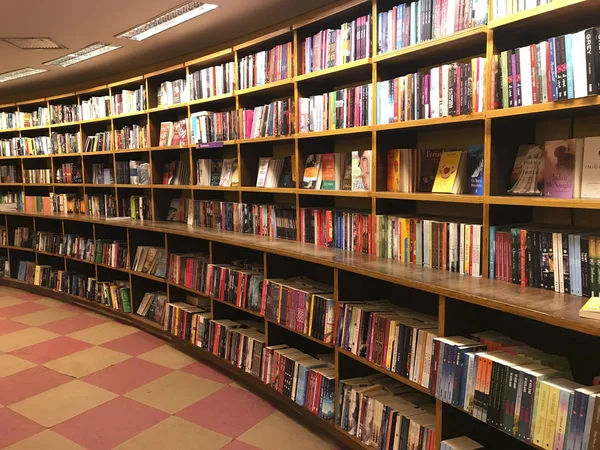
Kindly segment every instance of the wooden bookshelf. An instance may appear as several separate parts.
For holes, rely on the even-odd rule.
[[[125,80],[107,80],[85,90],[1,105],[0,111],[24,111],[36,104],[78,103],[96,93],[110,96],[132,86],[145,85],[147,102],[143,110],[100,118],[53,125],[0,130],[0,138],[49,136],[53,133],[80,132],[85,137],[104,130],[113,134],[125,125],[148,124],[151,143],[145,148],[69,154],[18,156],[1,156],[1,165],[18,164],[22,169],[44,164],[53,171],[66,158],[79,158],[84,175],[88,166],[101,161],[114,169],[117,161],[142,156],[150,163],[152,178],[150,185],[105,184],[95,185],[85,178],[82,184],[51,183],[47,184],[3,183],[0,191],[35,190],[36,194],[64,192],[98,193],[98,189],[110,189],[118,195],[124,191],[144,192],[150,197],[154,218],[159,207],[178,194],[195,199],[238,201],[246,203],[292,203],[298,209],[308,206],[346,207],[364,203],[372,215],[387,213],[446,214],[450,217],[467,215],[482,224],[482,279],[304,243],[215,230],[162,221],[113,220],[71,214],[0,211],[0,216],[11,233],[11,220],[59,221],[64,231],[66,223],[88,224],[92,227],[117,227],[126,229],[128,235],[138,230],[208,242],[213,262],[223,247],[259,252],[266,262],[268,254],[333,270],[336,301],[345,300],[340,276],[391,284],[404,292],[429,296],[437,307],[440,337],[469,327],[450,324],[449,317],[464,309],[506,315],[521,323],[529,323],[572,336],[600,337],[600,323],[578,317],[584,298],[488,279],[489,227],[509,223],[520,214],[544,209],[542,220],[554,225],[564,225],[564,216],[580,210],[589,215],[600,209],[600,199],[561,199],[505,195],[496,184],[509,165],[512,169],[512,157],[502,153],[507,146],[498,135],[505,130],[513,146],[549,135],[559,138],[592,136],[594,131],[578,131],[577,118],[600,116],[600,96],[513,108],[490,109],[488,95],[483,113],[376,125],[375,100],[370,126],[300,133],[297,106],[306,88],[313,93],[329,92],[350,83],[372,84],[376,96],[376,82],[390,78],[389,72],[403,66],[418,67],[487,55],[487,74],[491,68],[490,56],[529,29],[536,36],[554,36],[544,30],[548,23],[560,23],[560,30],[579,31],[581,21],[597,20],[600,26],[600,0],[559,0],[499,19],[492,19],[493,6],[489,6],[490,23],[393,51],[307,74],[299,74],[299,39],[304,31],[356,8],[368,8],[376,13],[392,6],[382,0],[340,1],[279,26],[276,30],[223,46],[220,50]],[[381,191],[381,180],[385,178],[386,150],[397,148],[465,147],[470,139],[485,146],[484,196]],[[295,134],[225,141],[222,148],[202,149],[194,145],[159,147],[157,128],[161,121],[190,116],[196,111],[258,106],[289,95],[295,100]],[[234,80],[238,80],[238,61],[240,57],[285,41],[292,41],[295,53],[289,79],[241,90],[235,84],[232,93],[161,107],[150,107],[151,79],[174,79],[205,67],[235,61]],[[316,153],[372,149],[371,192],[302,190],[300,176],[308,149],[314,147]],[[159,326],[141,317],[11,279],[0,279],[0,283],[66,299],[125,321],[172,342],[184,350],[222,365],[228,365],[214,356],[164,332]],[[237,156],[241,185],[230,187],[193,185],[196,158],[201,155],[228,153]],[[250,163],[260,156],[281,156],[296,156],[296,188],[261,188],[249,185],[256,178]],[[265,330],[275,326],[292,334],[300,342],[311,341],[333,350],[337,361],[347,359],[427,393],[425,388],[345,350],[312,338],[246,309],[212,298],[211,303],[226,312],[228,307],[265,320]],[[159,277],[97,263],[9,245],[0,247],[0,254],[7,253],[12,269],[22,255],[62,258],[63,268],[68,262],[90,264],[97,275],[99,269],[163,284],[168,292],[179,289],[200,295],[197,291]],[[156,174],[162,170],[159,164],[173,153],[173,159],[189,158],[191,174],[189,185],[157,185]],[[366,448],[356,439],[337,427],[297,408],[308,420],[354,448]],[[438,442],[455,434],[444,426],[442,403],[438,400]],[[259,387],[283,406],[294,410],[295,403],[264,386]],[[378,20],[374,19],[372,41],[376,50]],[[555,121],[571,121],[567,126],[555,126]],[[236,368],[227,368],[243,378]],[[481,427],[498,434],[483,423]],[[569,225],[579,225],[573,218]],[[487,79],[486,93],[491,90]]]

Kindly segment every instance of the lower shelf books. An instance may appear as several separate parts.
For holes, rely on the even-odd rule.
[[[70,133],[60,134],[52,131],[51,138],[52,150],[53,154],[70,154],[81,153],[82,149],[81,132],[74,133],[76,134]]]
[[[157,323],[162,324],[164,323],[166,305],[168,304],[168,297],[166,293],[158,291],[156,292],[146,292],[143,297],[137,310],[136,314],[147,318]]]
[[[393,372],[397,373],[425,387],[429,387],[431,352],[433,341],[437,336],[438,325],[437,318],[395,305],[386,300],[367,302],[357,302],[345,301],[339,302],[335,342],[337,346]]]
[[[253,263],[243,260],[233,261],[231,265],[222,265],[208,264],[206,274],[205,293],[215,298],[220,301],[233,304],[239,307],[248,309],[254,311],[260,311],[260,306],[262,289],[264,274],[263,266],[257,263]]]
[[[296,240],[296,211],[294,205],[262,205],[228,202],[199,200],[195,200],[193,206],[193,225],[227,231],[239,232],[292,240]]]
[[[167,279],[172,282],[201,292],[205,292],[205,284],[208,264],[209,260],[208,256],[200,253],[191,253],[183,254],[169,253],[169,267],[167,275]]]
[[[514,283],[522,286],[537,287],[557,292],[587,297],[598,295],[600,288],[599,282],[600,258],[600,239],[592,233],[579,233],[557,232],[550,229],[531,226],[490,227],[490,278]]]
[[[194,343],[194,339],[198,320],[197,315],[202,315],[202,320],[210,320],[212,316],[210,312],[210,304],[205,307],[200,307],[184,302],[179,302],[175,303],[167,303],[167,308],[165,314],[164,329],[170,333],[184,340]]]
[[[93,184],[103,184],[110,185],[114,184],[113,171],[111,167],[105,167],[104,164],[92,164],[92,180]]]
[[[133,195],[128,198],[120,198],[118,213],[120,217],[129,217],[133,219],[148,220],[152,220],[152,205],[151,198],[146,196],[137,196]],[[112,214],[111,217],[115,217]]]
[[[164,185],[189,185],[190,170],[189,165],[189,161],[184,158],[180,162],[179,160],[173,161],[163,166],[162,183]]]
[[[200,186],[219,186],[224,187],[239,186],[239,174],[237,158],[231,158],[229,159],[198,159],[196,162],[196,184]]]
[[[383,450],[389,450],[401,448],[428,449],[435,449],[436,431],[435,403],[431,397],[415,390],[382,374],[375,374],[370,376],[339,380],[339,390],[337,424],[350,435],[354,436],[365,446]]]
[[[128,250],[126,241],[122,241],[103,239],[98,239],[95,243],[93,256],[94,262],[118,268],[123,268],[127,269],[129,266]]]
[[[21,173],[21,168],[19,168],[15,165],[2,165],[0,168],[0,183],[18,183],[22,182]]]
[[[17,280],[36,285],[45,287],[80,297],[86,298],[87,284],[88,276],[72,271],[65,271],[60,269],[54,268],[49,265],[36,265],[36,263],[31,261],[20,261],[18,267]]]
[[[260,157],[256,183],[256,187],[274,188],[281,187],[295,187],[295,178],[293,174],[293,168],[294,164],[292,155],[284,158]]]
[[[83,183],[83,180],[81,168],[79,164],[71,163],[64,163],[60,165],[60,167],[56,168],[56,174],[55,183],[72,184],[79,184]]]
[[[132,267],[133,271],[144,273],[163,278],[166,276],[167,264],[166,258],[167,257],[165,248],[152,247],[148,246],[138,246],[136,252],[135,258]]]
[[[7,256],[0,256],[0,277],[9,277],[11,276],[10,269],[10,263]]]
[[[115,178],[117,184],[148,185],[150,184],[150,164],[147,162],[130,160],[132,161],[116,161],[116,174]]]
[[[237,111],[214,112],[200,111],[201,112],[192,113],[190,117],[190,124],[191,144],[194,145],[202,143],[216,142],[234,140],[238,138],[238,116]]]
[[[254,107],[254,109],[242,109],[241,114],[240,135],[245,139],[262,137],[291,135],[295,132],[294,127],[294,102],[292,98],[287,98],[280,100],[276,100],[268,104]]]
[[[440,443],[440,450],[471,450],[484,449],[484,447],[475,441],[465,436],[445,440]]]
[[[335,319],[335,301],[333,295],[333,287],[304,277],[297,277],[288,279],[266,279],[263,287],[260,312],[267,318],[282,324],[296,331],[313,337],[327,343],[332,342]]]
[[[15,229],[14,236],[13,245],[17,247],[34,248],[34,235],[32,231],[29,227],[18,227]]]
[[[167,211],[165,218],[166,221],[180,222],[187,223],[192,223],[193,201],[192,199],[183,197],[178,198],[172,198]]]
[[[87,136],[83,151],[85,153],[92,152],[111,151],[110,144],[111,146],[110,137],[110,131],[96,133],[94,136]]]
[[[481,267],[482,225],[465,222],[447,222],[442,219],[430,218],[402,217],[379,215],[375,217],[374,232],[374,240],[377,244],[374,253],[377,256],[437,269],[450,271],[472,276],[481,276]]]
[[[135,149],[148,147],[150,142],[148,130],[148,126],[131,125],[133,126],[126,125],[122,129],[114,131],[114,149]]]
[[[29,184],[48,184],[52,183],[52,173],[50,169],[24,169],[23,172],[23,177],[24,183]]]
[[[372,218],[370,214],[353,211],[333,210],[322,208],[300,208],[300,238],[302,242],[312,243],[317,245],[341,249],[367,254],[372,254]]]
[[[363,150],[343,153],[310,154],[306,159],[302,183],[302,188],[307,189],[367,191],[371,190],[371,170],[372,150]]]
[[[264,347],[262,362],[262,381],[314,414],[325,420],[333,420],[334,416],[335,388],[335,367],[328,362],[330,354],[325,354],[315,358],[295,348],[291,348],[284,344]]]
[[[94,278],[88,278],[86,297],[89,301],[93,301],[123,312],[130,313],[131,309],[130,290],[129,283],[125,281],[103,282],[99,282]]]

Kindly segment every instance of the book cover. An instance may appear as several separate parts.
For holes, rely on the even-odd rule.
[[[303,183],[302,187],[305,189],[318,189],[321,187],[317,185],[317,180],[319,175],[322,155],[318,154],[312,154],[308,156],[305,165],[304,173],[303,178]]]
[[[600,297],[591,297],[584,305],[579,312],[579,316],[585,318],[596,319],[600,319]]]
[[[544,149],[536,145],[520,145],[515,160],[511,176],[511,187],[508,191],[509,194],[526,195],[541,195],[544,188]]]
[[[572,198],[575,174],[575,169],[576,149],[575,140],[557,140],[545,142],[544,180],[544,196],[559,198]]]
[[[581,181],[581,198],[600,198],[600,136],[595,137],[586,137],[584,140],[583,157]]]
[[[475,145],[469,145],[468,150],[467,171],[470,189],[470,194],[475,195],[483,195],[483,178],[484,156],[484,150],[483,145],[479,144]]]
[[[440,159],[442,155],[443,151],[439,150],[424,149],[419,151],[420,159],[419,192],[432,192],[432,188],[434,183],[438,168]]]
[[[334,190],[336,177],[335,176],[335,154],[333,153],[321,154],[321,160],[322,182],[321,189],[326,190]]]
[[[400,189],[400,150],[396,149],[397,150],[389,150],[387,154],[387,191],[394,192],[398,192]]]
[[[279,180],[278,187],[282,187],[291,188],[295,187],[294,164],[295,156],[289,156],[284,159],[281,175]]]
[[[219,186],[222,170],[223,164],[223,160],[219,159],[213,159],[209,161],[211,165],[210,182],[210,186]]]
[[[173,122],[162,122],[160,127],[159,142],[159,146],[169,146],[172,141],[173,133]]]
[[[257,178],[256,185],[258,187],[265,187],[266,180],[269,167],[270,157],[260,157],[259,162]]]
[[[371,182],[370,178],[371,166],[371,150],[366,150],[362,151],[352,151],[352,191],[370,191],[370,186]]]
[[[432,192],[437,193],[452,193],[454,189],[454,186],[457,176],[461,158],[463,151],[449,151],[442,153],[439,163],[438,168],[432,189]]]

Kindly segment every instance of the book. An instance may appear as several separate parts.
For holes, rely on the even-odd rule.
[[[432,192],[437,193],[456,193],[460,192],[461,179],[464,172],[465,155],[465,151],[448,151],[442,153],[434,182],[432,188]]]
[[[511,175],[511,179],[510,183],[512,187],[508,190],[508,194],[527,195],[542,195],[544,188],[545,161],[544,156],[544,148],[536,145],[520,145],[515,160]]]
[[[583,141],[578,139],[571,139],[567,140],[547,141],[545,145],[544,180],[544,196],[559,198],[573,198],[576,166],[576,160],[581,161],[581,155],[583,151]],[[581,180],[581,174],[577,177]]]
[[[581,192],[581,198],[600,198],[600,137],[585,137],[584,141],[583,160],[582,164],[581,185],[580,194]]]
[[[259,160],[258,171],[257,176],[256,187],[266,187],[267,178],[271,159],[270,157],[260,157]]]
[[[352,191],[370,191],[371,187],[371,150],[365,150],[361,151],[352,151]]]
[[[579,312],[579,316],[585,318],[596,319],[600,318],[600,297],[591,297],[584,305]]]
[[[472,145],[468,147],[467,175],[469,182],[469,193],[473,195],[483,195],[484,183],[483,177],[484,163],[484,152],[483,145]]]
[[[313,154],[308,156],[305,165],[303,177],[303,183],[302,187],[305,189],[320,189],[320,186],[317,186],[317,182],[321,168],[321,154]]]
[[[419,152],[419,168],[420,166],[418,189],[419,192],[432,192],[440,161],[442,154],[442,150],[436,150],[424,149]]]
[[[389,150],[387,153],[387,174],[386,185],[387,191],[397,192],[400,191],[400,150]]]

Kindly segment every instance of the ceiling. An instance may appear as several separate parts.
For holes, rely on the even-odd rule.
[[[93,79],[105,79],[116,74],[126,73],[199,51],[263,29],[331,2],[331,0],[205,0],[220,7],[141,42],[115,38],[114,36],[181,4],[184,0],[31,0],[20,2],[3,2],[2,9],[3,18],[0,37],[49,37],[69,50],[22,50],[8,43],[0,42],[0,73],[27,67],[48,68],[49,72],[0,84],[0,104],[17,100],[36,98],[47,92],[64,87],[67,93],[73,85],[93,87]],[[42,65],[42,63],[80,49],[96,42],[123,45],[120,49],[66,68]]]

